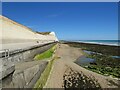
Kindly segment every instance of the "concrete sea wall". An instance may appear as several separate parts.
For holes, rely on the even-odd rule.
[[[50,43],[52,44],[48,44],[41,46],[32,48],[26,49],[22,51],[19,52],[19,51],[15,54],[13,54],[15,52],[11,53],[11,55],[8,57],[4,58],[0,58],[0,59],[2,62],[2,71],[0,73],[2,73],[2,77],[0,77],[0,79],[5,77],[11,73],[15,70],[15,65],[22,62],[26,62],[33,61],[33,59],[35,56],[35,55],[43,52],[47,50],[55,44],[56,43]]]
[[[33,87],[33,86],[38,78],[39,78],[41,74],[44,70],[48,62],[46,61],[38,62],[33,60],[33,59],[35,55],[43,52],[53,46],[58,40],[54,32],[51,32],[47,34],[40,33],[36,32],[29,28],[10,19],[6,17],[0,15],[0,87],[8,87],[14,88],[14,87],[18,88],[29,87],[27,88]]]
[[[25,49],[25,50],[21,52],[17,52],[14,54],[11,53],[11,55],[9,57],[3,58],[0,59],[2,62],[2,72],[0,72],[2,74],[2,78],[1,76],[0,80],[2,80],[2,82],[0,84],[2,83],[2,88],[33,88],[34,85],[39,78],[42,73],[46,67],[46,66],[48,63],[48,61],[34,61],[33,59],[35,55],[43,52],[47,50],[52,47],[52,46],[56,44],[57,43],[49,43],[51,44],[41,45],[43,46],[34,47],[27,49]]]
[[[14,73],[9,75],[6,79],[5,77],[4,80],[2,82],[2,88],[33,88],[34,86],[34,85],[41,75],[45,68],[48,63],[47,61],[34,61],[30,62],[22,63],[22,65],[18,64]]]

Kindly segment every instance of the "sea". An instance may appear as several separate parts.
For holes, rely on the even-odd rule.
[[[76,42],[89,43],[95,44],[108,45],[116,46],[120,46],[120,40],[73,40]]]

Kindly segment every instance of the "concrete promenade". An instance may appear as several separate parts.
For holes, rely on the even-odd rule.
[[[8,86],[8,82],[10,85],[10,87],[17,87],[15,88],[24,87],[32,87],[33,85],[45,68],[47,64],[46,62],[34,62],[33,60],[35,56],[36,55],[43,52],[48,49],[53,45],[54,45],[54,42],[58,41],[58,40],[54,32],[48,32],[47,34],[34,31],[30,28],[23,25],[8,18],[0,15],[0,81],[3,81],[1,82],[0,83],[0,88],[2,82],[3,86],[4,87]],[[16,73],[16,72],[20,70],[21,69],[16,66],[23,68],[20,73]],[[34,78],[36,78],[32,81],[30,81]],[[29,65],[33,65],[31,66],[29,68]],[[10,83],[9,81],[12,79],[12,80]],[[12,78],[9,77],[13,76],[12,77]],[[21,65],[19,64],[22,63]],[[28,62],[30,63],[27,63]],[[15,74],[14,72],[15,71]]]
[[[37,80],[40,76],[41,74],[44,70],[47,64],[47,61],[34,61],[34,59],[35,55],[36,55],[45,51],[52,47],[55,43],[50,43],[48,44],[49,43],[45,44],[44,45],[35,47],[35,46],[27,49],[19,53],[19,52],[15,54],[11,55],[8,57],[4,58],[0,58],[0,62],[1,60],[2,62],[0,66],[2,66],[2,68],[0,68],[0,74],[2,74],[2,78],[1,76],[0,79],[2,79],[2,87],[7,88],[32,88]]]
[[[71,47],[66,44],[59,44],[59,47],[57,48],[55,56],[57,57],[61,57],[59,59],[55,60],[51,73],[47,82],[45,88],[63,88],[64,79],[63,79],[66,72],[66,70],[71,69],[76,72],[81,73],[81,74],[86,76],[90,79],[95,81],[99,81],[98,82],[102,88],[118,88],[118,87],[120,84],[120,82],[118,80],[111,77],[104,76],[91,71],[84,68],[74,63],[76,59],[77,60],[80,56],[84,55],[81,53],[81,49],[79,48]],[[72,85],[72,82],[68,82],[71,83]],[[69,77],[71,77],[70,75]]]
[[[9,51],[13,50],[22,49],[34,46],[48,44],[46,43],[50,43],[50,41],[45,41],[41,43],[42,42],[37,43],[35,40],[34,42],[30,42],[18,43],[9,43],[3,44],[5,43],[1,44],[0,45],[2,46],[2,50],[7,49],[11,50]]]

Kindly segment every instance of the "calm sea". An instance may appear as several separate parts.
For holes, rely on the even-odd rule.
[[[120,40],[76,40],[76,42],[80,42],[89,43],[99,44],[106,45],[111,45],[120,46]]]

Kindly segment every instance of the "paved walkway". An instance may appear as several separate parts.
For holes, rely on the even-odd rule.
[[[95,73],[84,68],[83,68],[80,66],[74,63],[73,62],[81,56],[82,56],[81,50],[82,49],[78,48],[71,47],[66,44],[59,44],[56,51],[55,56],[60,57],[59,59],[55,60],[51,73],[47,82],[45,88],[62,88],[63,82],[63,76],[67,68],[69,67],[78,72],[83,72],[85,75],[91,77],[89,78],[94,77],[95,77],[95,78],[98,82],[99,84],[100,82],[101,87],[106,88],[114,88],[118,86],[115,86],[119,84],[118,83],[120,84],[117,80],[110,77],[106,77],[102,75]],[[111,79],[113,83],[108,82],[111,81]]]
[[[66,68],[67,70],[66,63],[75,61],[80,56],[82,55],[80,51],[80,49],[74,48],[72,46],[72,48],[67,45],[63,44],[59,44],[57,48],[55,56],[59,57],[61,58],[54,61],[56,62],[54,62],[51,74],[47,82],[46,87],[47,88],[62,88],[63,79],[63,75],[64,75]]]

